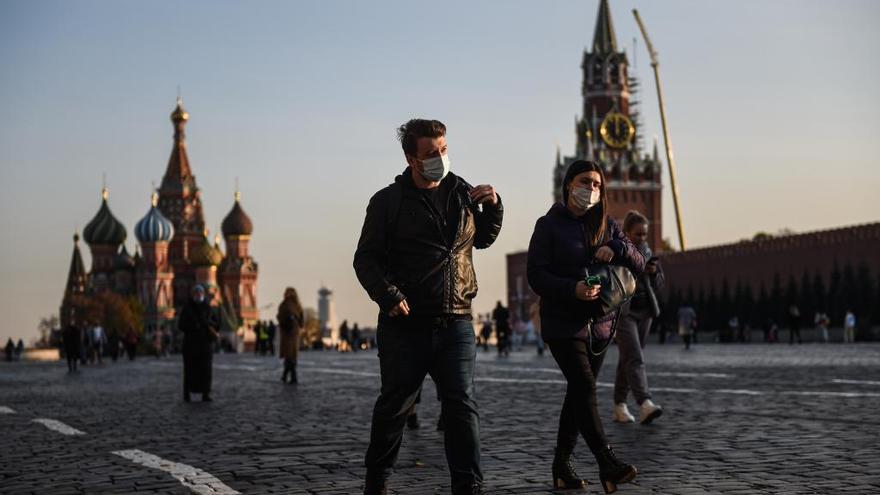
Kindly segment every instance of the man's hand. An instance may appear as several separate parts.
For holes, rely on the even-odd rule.
[[[594,258],[599,261],[607,263],[611,261],[614,255],[614,254],[610,247],[606,246],[601,246],[596,252]]]
[[[396,306],[392,307],[388,314],[389,316],[393,317],[403,314],[401,315],[407,316],[410,312],[410,307],[405,299],[400,301]]]
[[[656,262],[649,262],[646,266],[646,270],[645,270],[649,275],[653,275],[657,273],[657,267]]]
[[[488,203],[494,206],[498,204],[498,198],[494,187],[490,185],[478,185],[472,189],[469,193],[471,199],[474,203],[479,204]]]
[[[576,297],[581,300],[588,301],[592,301],[597,299],[601,290],[599,285],[592,286],[588,285],[583,281],[579,281],[576,286]]]

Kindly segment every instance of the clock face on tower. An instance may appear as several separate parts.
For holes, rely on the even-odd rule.
[[[625,115],[619,112],[613,111],[608,113],[602,121],[599,128],[600,134],[604,142],[609,146],[613,148],[624,148],[632,141],[635,134],[635,127],[632,121]]]

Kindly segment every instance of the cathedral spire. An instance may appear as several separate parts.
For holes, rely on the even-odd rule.
[[[592,48],[593,53],[604,54],[617,53],[616,37],[611,16],[608,0],[600,0],[596,23]]]
[[[86,273],[78,243],[80,237],[76,231],[73,237],[74,245],[65,292],[65,296],[80,293],[84,291],[86,280]]]
[[[185,128],[186,124],[189,119],[189,115],[183,107],[182,98],[178,96],[176,106],[170,117],[174,127],[174,142],[171,154],[166,171],[162,181],[162,189],[167,189],[170,187],[175,187],[179,188],[191,180],[192,174],[186,149],[185,136]]]

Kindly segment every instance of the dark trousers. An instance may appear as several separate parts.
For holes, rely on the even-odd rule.
[[[437,387],[441,402],[441,415],[445,421],[444,439],[446,456],[451,476],[453,494],[468,489],[474,484],[482,484],[483,478],[480,465],[479,418],[474,389],[475,335],[471,321],[447,319],[411,319],[397,317],[392,320],[386,319],[380,320],[377,332],[381,377],[381,393],[375,404],[372,419],[370,444],[365,457],[365,464],[369,471],[388,476],[398,456],[407,415],[415,402],[426,374],[430,374]]]
[[[792,325],[790,329],[789,338],[789,343],[792,344],[794,343],[795,335],[797,336],[797,340],[799,344],[802,343],[800,332],[800,329],[798,325]]]
[[[557,448],[562,452],[570,453],[574,450],[579,434],[583,437],[591,451],[595,454],[605,449],[608,443],[600,418],[597,405],[596,379],[604,357],[604,353],[598,356],[589,351],[587,342],[579,339],[548,340],[550,350],[567,381],[567,390],[560,415],[557,439]]]

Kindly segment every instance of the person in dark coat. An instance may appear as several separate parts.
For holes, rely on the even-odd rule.
[[[364,494],[383,494],[388,491],[387,482],[399,453],[407,412],[412,408],[426,374],[430,373],[440,392],[445,427],[444,441],[453,495],[482,492],[483,478],[480,457],[479,416],[474,387],[475,337],[472,321],[472,301],[477,293],[477,281],[473,263],[473,249],[484,249],[493,244],[501,229],[503,209],[499,195],[490,184],[472,186],[450,171],[445,125],[436,120],[412,119],[397,130],[408,167],[392,184],[376,193],[370,200],[353,264],[359,281],[380,311],[377,332],[382,387],[372,413],[370,443],[365,458],[367,472]]]
[[[137,333],[135,329],[130,325],[125,336],[124,343],[125,347],[129,360],[134,360],[136,355],[136,351],[139,338]]]
[[[562,186],[563,203],[554,204],[546,215],[538,219],[529,246],[527,266],[527,275],[530,286],[540,298],[540,312],[542,336],[567,381],[567,389],[560,416],[552,473],[555,489],[581,489],[586,484],[575,472],[570,459],[580,433],[598,462],[603,487],[608,491],[616,490],[616,484],[631,481],[637,474],[636,468],[617,459],[606,437],[597,408],[596,381],[604,354],[595,352],[596,343],[607,344],[613,336],[614,313],[598,318],[597,302],[601,286],[586,284],[589,267],[595,264],[618,264],[628,267],[637,278],[645,268],[645,258],[626,237],[617,223],[609,217],[604,175],[600,166],[595,162],[580,160],[569,165]]]
[[[285,289],[283,301],[279,305],[277,315],[278,325],[280,329],[280,356],[284,361],[284,370],[282,376],[282,382],[296,384],[298,380],[296,369],[299,347],[299,334],[304,325],[304,313],[296,289],[289,287]]]
[[[72,318],[67,327],[63,330],[62,337],[68,367],[68,372],[72,373],[77,371],[77,365],[80,358],[82,342],[82,330],[74,322]]]
[[[11,362],[13,361],[15,352],[15,345],[12,339],[10,337],[5,347],[6,361]]]
[[[214,308],[210,306],[205,296],[206,292],[202,285],[198,284],[191,289],[191,298],[184,306],[179,319],[179,327],[184,336],[182,353],[184,365],[184,401],[189,402],[191,393],[201,393],[204,401],[211,401],[210,393],[211,389],[212,373],[213,345],[219,334],[219,318]]]
[[[495,322],[498,356],[506,355],[505,356],[509,355],[510,333],[510,311],[502,305],[501,301],[497,301],[497,304],[492,314],[492,318]]]

